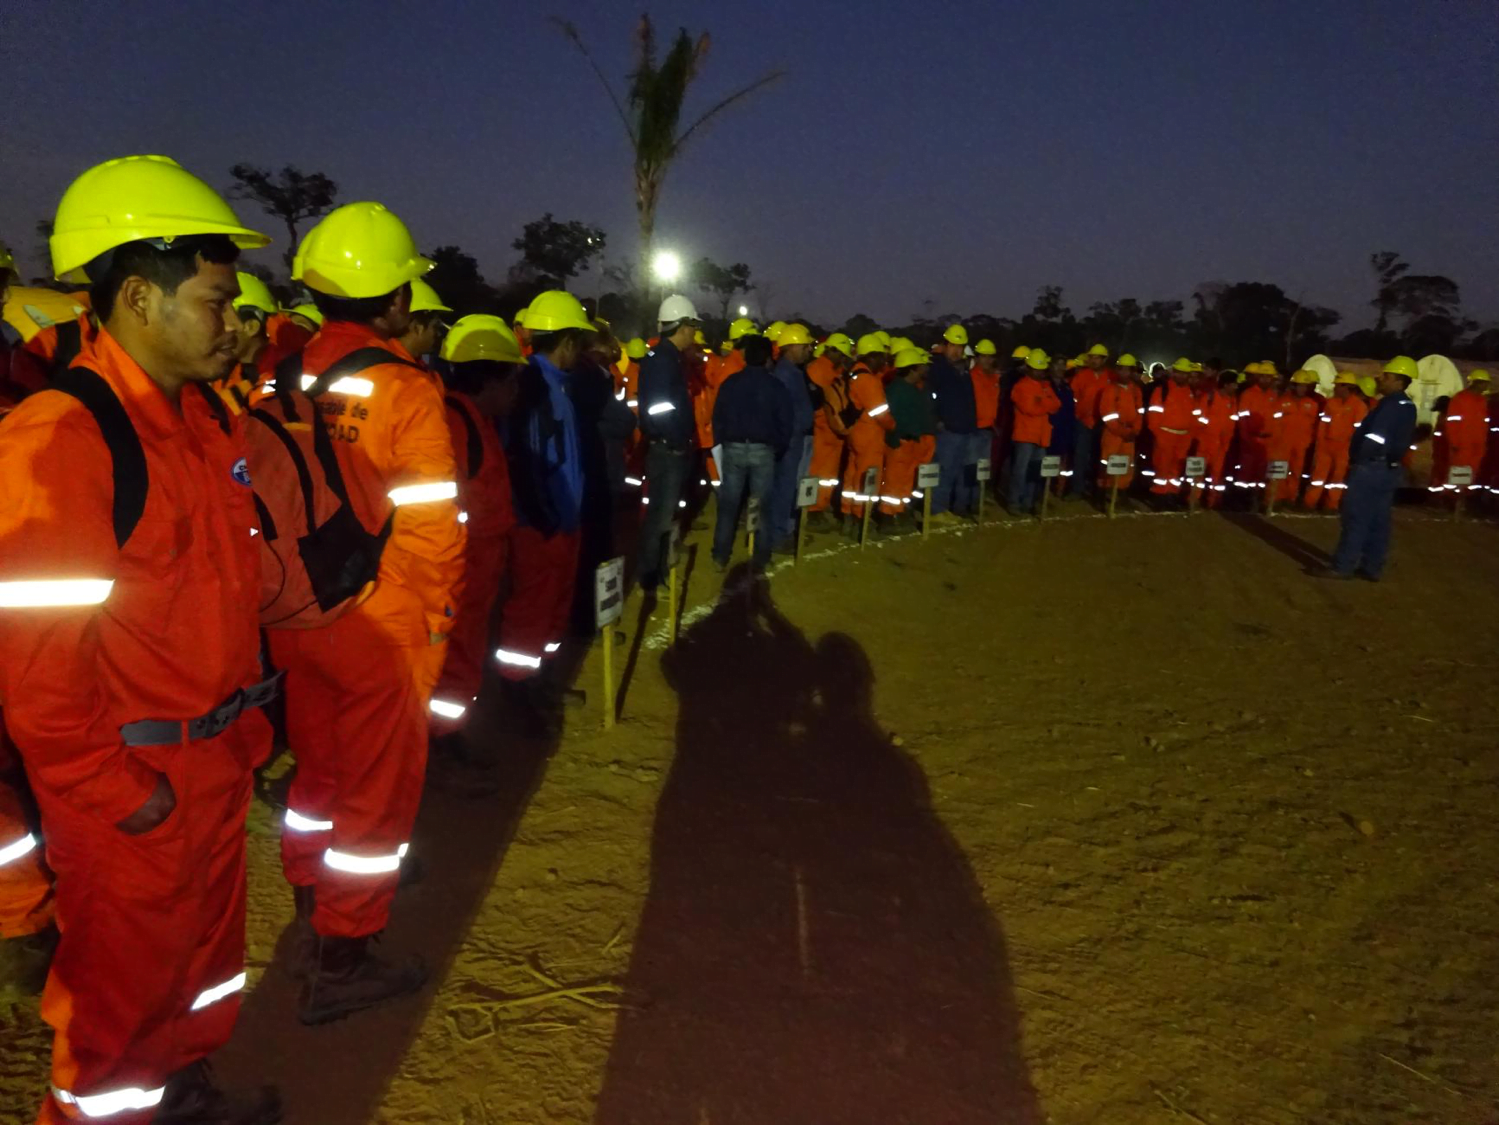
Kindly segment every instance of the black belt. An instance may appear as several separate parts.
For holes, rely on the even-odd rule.
[[[274,700],[279,694],[284,671],[269,679],[237,691],[207,714],[191,720],[142,720],[126,724],[120,728],[122,740],[129,746],[177,745],[184,742],[210,739],[222,733],[247,710],[264,706]]]

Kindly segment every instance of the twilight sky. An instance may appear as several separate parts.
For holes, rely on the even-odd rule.
[[[725,116],[689,148],[670,176],[659,213],[658,240],[688,257],[746,261],[773,288],[771,312],[839,320],[859,310],[896,323],[923,313],[1022,315],[1043,283],[1061,284],[1075,312],[1102,298],[1185,299],[1202,280],[1263,280],[1344,312],[1349,327],[1369,321],[1370,252],[1394,248],[1419,272],[1446,273],[1461,284],[1466,313],[1487,324],[1499,320],[1499,3],[1491,0],[1246,0],[1241,3],[970,0],[742,0],[726,5],[661,0],[649,6],[664,36],[680,24],[711,31],[715,43],[686,114],[776,65],[788,77]],[[546,211],[603,225],[615,259],[634,252],[633,195],[623,132],[591,72],[546,16],[571,17],[622,87],[639,6],[588,0],[536,5],[474,0],[219,3],[3,0],[4,107],[0,127],[0,233],[35,267],[33,229],[77,172],[110,155],[164,152],[221,188],[236,160],[325,171],[341,184],[341,199],[378,198],[407,220],[424,248],[455,242],[477,256],[490,278],[503,279],[520,225]],[[236,205],[252,227],[269,220],[246,203]]]

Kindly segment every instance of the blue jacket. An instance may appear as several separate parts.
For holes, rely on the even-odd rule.
[[[779,458],[789,446],[793,433],[792,403],[782,383],[763,367],[746,367],[728,378],[719,388],[713,414],[713,435],[717,443],[751,443],[770,445]]]
[[[676,446],[696,447],[697,437],[693,408],[680,350],[669,340],[662,339],[641,361],[638,383],[639,421],[642,432],[648,439]]]
[[[1371,463],[1383,463],[1392,467],[1400,464],[1408,451],[1416,429],[1417,413],[1413,401],[1401,390],[1383,398],[1357,427],[1350,448],[1350,464]]]
[[[977,409],[972,380],[969,372],[955,367],[945,356],[934,355],[926,377],[926,384],[936,400],[938,417],[944,431],[961,434],[975,432],[977,428]]]
[[[543,357],[534,354],[522,374],[520,398],[503,435],[509,467],[517,522],[548,535],[576,530],[580,527],[584,485],[584,475],[575,409],[567,391],[568,376]]]
[[[792,436],[797,437],[808,435],[814,431],[815,409],[804,371],[787,359],[780,358],[771,372],[772,376],[786,389],[791,410]]]
[[[1047,449],[1047,453],[1069,455],[1073,452],[1074,431],[1076,423],[1075,397],[1068,380],[1053,381],[1052,386],[1060,401],[1059,409],[1048,416],[1052,427],[1052,437]]]

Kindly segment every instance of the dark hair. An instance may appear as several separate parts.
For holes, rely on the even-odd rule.
[[[1410,376],[1404,375],[1398,375],[1402,383],[1402,389],[1408,389],[1413,380]]]
[[[176,238],[162,248],[148,241],[133,241],[115,248],[91,262],[86,271],[91,279],[90,295],[92,307],[101,322],[109,321],[122,284],[131,276],[140,277],[154,284],[169,296],[174,295],[181,284],[198,274],[198,259],[215,264],[232,264],[239,258],[239,248],[225,235],[195,235]]]
[[[740,337],[736,344],[743,350],[746,366],[766,366],[772,355],[772,348],[770,340],[764,336],[747,334]]]
[[[1205,363],[1205,367],[1210,367],[1221,372],[1223,369],[1223,362],[1221,358],[1215,356],[1208,359]]]
[[[581,348],[584,342],[582,338],[585,335],[581,329],[566,328],[554,331],[542,332],[531,332],[530,339],[533,352],[539,354],[550,354],[565,346],[570,339],[577,339]]]
[[[524,365],[493,360],[474,360],[460,363],[439,361],[439,370],[445,386],[453,390],[474,396],[482,391],[486,383],[510,378],[520,371]]]
[[[387,294],[364,298],[339,297],[314,290],[311,294],[313,302],[326,319],[367,325],[386,314],[390,308],[394,298],[401,290],[397,289]],[[402,285],[403,289],[410,286]]]

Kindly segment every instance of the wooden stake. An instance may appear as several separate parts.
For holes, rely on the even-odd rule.
[[[615,726],[615,691],[613,671],[613,651],[616,625],[605,625],[602,631],[603,645],[603,658],[604,716],[604,727],[607,731]]]
[[[672,645],[676,643],[678,637],[679,621],[679,574],[680,564],[677,560],[671,567],[669,573],[669,595],[670,599],[669,614],[669,633]]]
[[[1108,508],[1108,518],[1114,518],[1116,513],[1116,505],[1120,487],[1119,485],[1120,477],[1117,475],[1111,478],[1110,493]]]

